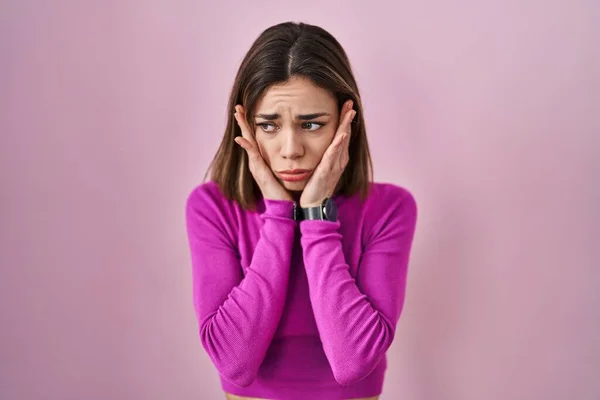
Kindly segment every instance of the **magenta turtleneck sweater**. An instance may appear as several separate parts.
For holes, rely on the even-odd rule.
[[[414,198],[406,189],[389,184],[373,183],[367,200],[361,201],[358,195],[350,197],[335,196],[334,200],[338,206],[338,221],[294,221],[292,201],[259,199],[255,212],[244,210],[236,202],[226,199],[213,181],[196,187],[187,200],[186,217],[193,275],[193,299],[202,344],[220,374],[223,389],[231,394],[269,399],[297,400],[314,399],[346,399],[374,396],[381,393],[387,363],[385,355],[394,338],[395,329],[403,307],[410,250],[414,235],[417,211]]]

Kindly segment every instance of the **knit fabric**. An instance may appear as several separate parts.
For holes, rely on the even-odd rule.
[[[223,390],[235,395],[288,400],[321,399],[347,399],[380,395],[387,363],[385,355],[394,338],[395,331],[404,303],[408,263],[416,225],[417,209],[414,197],[404,188],[389,184],[372,183],[368,198],[335,196],[334,200],[338,206],[338,222],[314,220],[297,222],[293,218],[293,202],[259,198],[254,211],[243,210],[235,201],[227,200],[214,182],[207,182],[194,189],[187,199],[186,217],[192,267],[194,307],[198,321],[201,343],[220,374]]]

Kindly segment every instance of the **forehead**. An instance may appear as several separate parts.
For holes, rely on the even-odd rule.
[[[269,87],[262,96],[256,105],[259,112],[273,110],[283,107],[305,108],[309,107],[312,108],[316,107],[325,108],[335,108],[336,104],[336,100],[331,92],[316,85],[311,81],[305,78],[291,78],[287,82]]]

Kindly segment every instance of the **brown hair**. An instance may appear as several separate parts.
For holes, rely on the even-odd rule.
[[[352,99],[357,113],[352,124],[349,148],[349,162],[340,179],[335,193],[349,196],[359,192],[363,200],[367,195],[373,174],[372,162],[369,150],[359,91],[347,55],[338,41],[329,33],[320,27],[303,23],[285,22],[268,28],[256,39],[240,65],[229,99],[227,125],[223,139],[207,173],[217,184],[226,197],[237,202],[245,209],[253,208],[260,194],[260,190],[252,176],[248,166],[248,157],[246,151],[234,142],[234,138],[241,135],[241,131],[235,120],[234,114],[236,104],[242,104],[245,108],[248,125],[252,127],[257,102],[266,89],[273,85],[284,83],[292,77],[302,77],[310,79],[314,84],[329,91],[336,97],[339,111],[346,100]]]

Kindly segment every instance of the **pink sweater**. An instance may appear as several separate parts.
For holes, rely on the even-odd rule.
[[[197,186],[187,200],[186,216],[193,275],[193,298],[202,344],[220,374],[223,389],[231,394],[271,399],[297,400],[314,399],[345,399],[373,396],[381,393],[387,363],[385,354],[392,341],[404,302],[408,262],[415,229],[417,209],[413,196],[405,189],[389,184],[373,184],[368,198],[362,203],[358,195],[350,197],[336,196],[334,200],[338,206],[338,221],[294,221],[292,201],[259,199],[256,211],[246,211],[224,197],[213,181]]]

